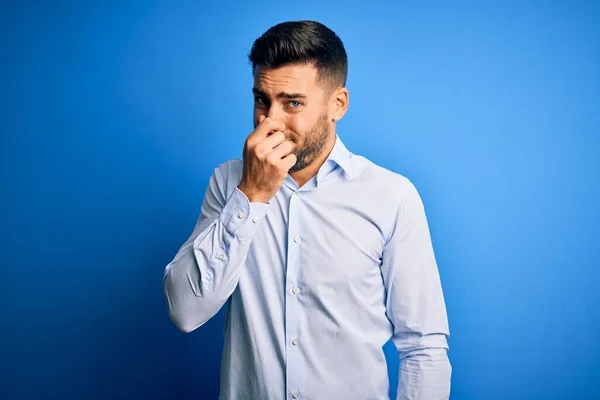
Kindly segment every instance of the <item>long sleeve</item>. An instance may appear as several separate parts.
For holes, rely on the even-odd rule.
[[[438,270],[431,241],[429,229],[422,201],[415,187],[410,181],[406,180],[395,220],[395,225],[387,241],[383,252],[381,268],[386,288],[386,313],[394,327],[392,339],[398,351],[400,362],[397,400],[448,400],[450,391],[451,367],[447,354],[449,331],[446,309]]]
[[[172,261],[166,266],[163,282],[170,318],[181,331],[190,332],[202,325],[216,314],[224,304],[237,286],[242,266],[246,259],[249,247],[270,205],[269,203],[250,202],[243,192],[238,189],[235,181],[235,188],[226,199],[228,163],[224,163],[215,169],[206,190],[198,219],[192,234],[179,250]]]

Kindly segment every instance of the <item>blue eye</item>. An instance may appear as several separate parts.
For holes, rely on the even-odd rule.
[[[290,101],[289,104],[292,108],[296,108],[302,105],[302,103],[298,101]]]

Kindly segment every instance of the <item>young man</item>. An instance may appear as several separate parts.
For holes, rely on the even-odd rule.
[[[383,345],[392,337],[400,357],[398,400],[449,398],[451,369],[447,354],[449,332],[445,304],[423,205],[414,185],[406,178],[347,150],[336,132],[336,122],[344,116],[349,103],[346,51],[337,34],[314,20],[276,24],[254,42],[250,55],[254,78],[254,130],[246,140],[242,159],[231,159],[218,166],[211,177],[194,231],[166,268],[164,286],[171,319],[181,331],[190,332],[207,322],[227,302],[221,374],[220,400],[342,399],[347,400],[388,399],[389,385]]]

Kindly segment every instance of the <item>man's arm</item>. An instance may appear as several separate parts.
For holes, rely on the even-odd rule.
[[[270,204],[259,202],[250,202],[244,193],[236,187],[229,199],[225,198],[226,179],[222,171],[227,175],[227,166],[225,162],[214,171],[205,193],[199,217],[192,234],[179,250],[172,261],[166,266],[163,283],[170,316],[175,325],[183,332],[190,332],[202,325],[216,314],[233,292],[238,283],[242,266],[246,258],[250,244]]]
[[[386,243],[383,253],[381,269],[386,287],[386,313],[394,328],[392,339],[399,353],[400,363],[397,400],[448,400],[450,391],[451,369],[447,354],[449,330],[446,309],[438,270],[431,241],[430,234],[422,201],[415,187],[410,181],[406,180],[400,204],[395,217],[395,226]]]
[[[269,200],[273,198],[283,183],[290,169],[298,161],[292,151],[295,144],[284,135],[285,124],[261,115],[259,123],[245,141],[243,155],[243,169],[241,179],[236,175],[236,186],[231,195],[226,199],[226,178],[233,179],[228,172],[229,163],[222,163],[212,175],[204,197],[199,218],[192,234],[180,249],[171,263],[166,266],[163,284],[171,319],[181,331],[190,332],[202,325],[216,314],[233,292],[239,281],[242,266],[246,259],[250,244],[269,206]]]

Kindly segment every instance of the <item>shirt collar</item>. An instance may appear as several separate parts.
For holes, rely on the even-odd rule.
[[[340,166],[350,179],[352,175],[351,161],[352,155],[346,147],[336,132],[336,138],[334,146],[327,159],[326,158],[326,163],[334,163]]]

